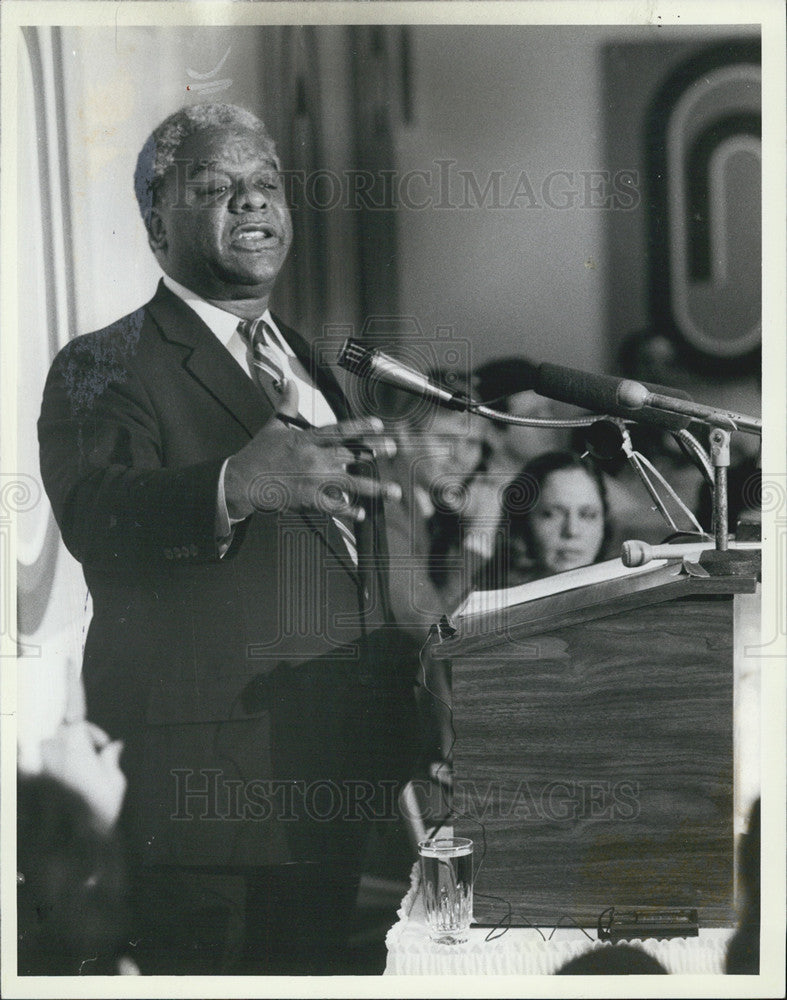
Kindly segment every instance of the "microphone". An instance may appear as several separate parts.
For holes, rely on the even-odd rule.
[[[621,386],[639,384],[619,377],[590,373],[547,363],[538,365],[532,387],[541,396],[583,407],[602,414],[620,417],[657,426],[673,432],[686,428],[692,420],[692,416],[666,412],[644,403],[632,402],[621,390]],[[644,383],[648,389],[659,394],[666,387]],[[674,396],[689,400],[689,395],[678,390],[667,390]]]
[[[621,561],[628,568],[635,568],[646,564],[655,559],[662,559],[675,561],[696,555],[703,551],[713,548],[713,540],[704,541],[700,540],[692,543],[651,545],[643,541],[637,540],[629,540],[622,543]],[[761,543],[757,542],[730,542],[732,548],[755,551],[761,547]]]
[[[626,567],[633,568],[644,565],[655,559],[680,560],[689,555],[693,555],[703,548],[712,547],[713,541],[704,542],[699,540],[695,543],[652,545],[640,540],[627,540],[622,543],[621,560]]]
[[[660,391],[659,387],[649,386],[630,380],[623,380],[618,389],[618,397],[621,403],[635,410],[648,406],[675,413],[683,413],[714,426],[730,429],[734,429],[753,434],[762,434],[762,423],[760,419],[702,404],[695,403],[687,397],[677,398],[681,395],[670,389],[671,396]]]
[[[349,337],[343,344],[338,357],[339,366],[364,379],[375,379],[452,409],[466,412],[473,404],[469,396],[462,392],[452,392],[434,383],[424,375],[378,349],[369,350]]]

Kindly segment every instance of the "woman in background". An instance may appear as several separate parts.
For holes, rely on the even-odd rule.
[[[601,473],[590,461],[581,459],[574,453],[561,451],[542,454],[529,462],[503,492],[503,517],[494,556],[482,571],[478,589],[513,586],[604,560],[611,530],[605,484]]]

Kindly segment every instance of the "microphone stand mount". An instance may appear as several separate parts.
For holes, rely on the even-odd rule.
[[[715,548],[704,551],[698,560],[711,576],[745,576],[754,574],[759,577],[761,570],[761,555],[759,550],[755,551],[729,549],[728,538],[728,470],[730,463],[730,444],[731,432],[724,427],[714,426],[710,434],[710,455],[714,471],[713,510],[713,525]]]

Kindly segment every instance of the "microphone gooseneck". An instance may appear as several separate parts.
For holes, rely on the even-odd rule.
[[[371,350],[349,337],[342,346],[337,360],[339,366],[363,379],[377,380],[454,410],[467,411],[485,418],[512,425],[551,428],[570,428],[588,426],[596,420],[594,416],[563,419],[524,417],[499,411],[473,400],[464,392],[452,392],[433,382],[423,374],[411,368],[377,348]],[[524,385],[523,389],[533,388]]]

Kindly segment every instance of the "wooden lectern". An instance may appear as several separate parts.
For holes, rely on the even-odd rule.
[[[591,927],[605,907],[696,907],[701,927],[734,925],[734,781],[733,696],[735,629],[743,614],[758,616],[757,575],[700,578],[688,574],[679,563],[662,563],[634,573],[621,568],[616,577],[498,610],[480,611],[454,619],[457,635],[431,648],[431,656],[450,661],[453,691],[455,831],[476,841],[475,921],[494,925],[512,904],[515,923],[554,925],[563,917]]]

